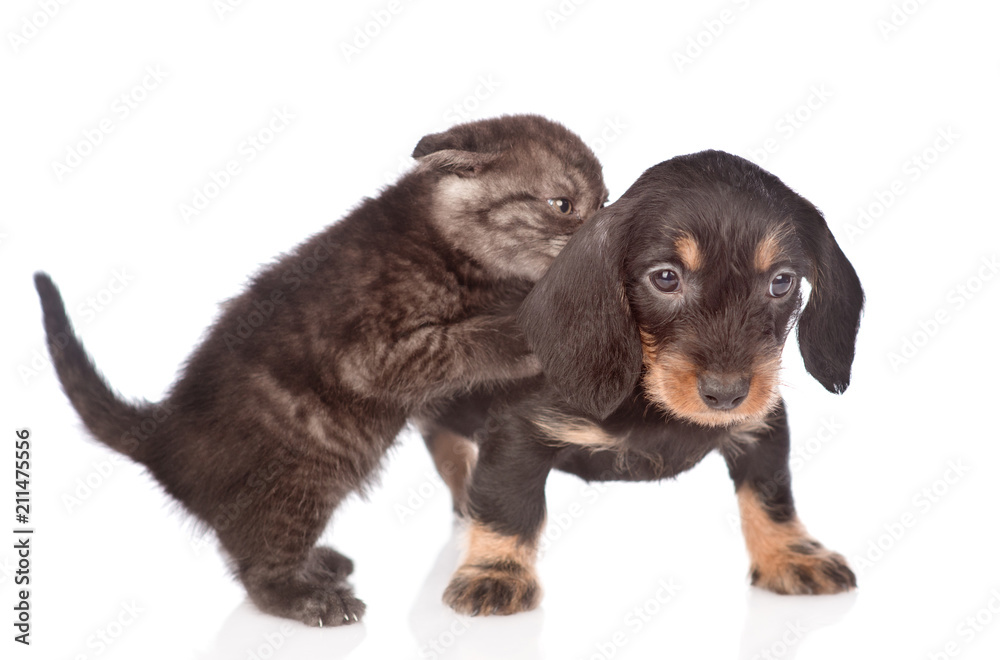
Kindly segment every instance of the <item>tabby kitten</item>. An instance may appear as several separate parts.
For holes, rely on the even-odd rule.
[[[190,512],[213,530],[253,602],[263,611],[314,625],[338,625],[359,620],[366,608],[345,581],[354,563],[336,550],[316,544],[337,505],[352,492],[363,491],[407,419],[432,412],[436,403],[477,386],[503,383],[538,373],[539,365],[526,346],[512,313],[582,221],[600,208],[607,195],[598,160],[580,138],[562,126],[538,116],[521,115],[471,122],[422,138],[413,153],[419,164],[380,194],[261,271],[242,294],[228,302],[165,399],[158,403],[124,401],[102,378],[71,327],[59,292],[46,273],[36,274],[50,353],[68,398],[94,437],[143,465]]]

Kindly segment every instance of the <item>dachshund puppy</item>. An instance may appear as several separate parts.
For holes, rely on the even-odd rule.
[[[562,469],[588,480],[651,480],[671,477],[691,468],[714,449],[724,456],[735,485],[754,585],[782,594],[836,593],[856,587],[855,577],[843,558],[811,538],[796,515],[790,485],[788,424],[778,388],[779,362],[784,340],[797,320],[799,344],[807,370],[830,391],[840,393],[848,386],[864,296],[858,277],[815,207],[754,163],[722,152],[708,151],[669,160],[647,170],[618,201],[595,214],[573,238],[522,304],[518,317],[546,375],[517,386],[495,403],[480,439],[479,456],[468,493],[471,524],[464,559],[446,590],[444,600],[457,611],[472,614],[508,614],[535,608],[541,595],[534,568],[537,543],[545,517],[544,485],[550,469]],[[452,406],[437,423],[461,429]],[[812,284],[808,301],[800,315],[803,278]]]
[[[365,607],[344,581],[354,564],[334,549],[315,545],[337,505],[352,492],[363,491],[407,419],[433,409],[436,402],[479,385],[498,384],[540,372],[513,315],[519,303],[579,226],[607,200],[600,164],[580,138],[560,125],[537,116],[511,116],[465,124],[422,138],[413,153],[419,164],[397,182],[259,273],[243,293],[229,302],[163,402],[129,403],[117,395],[100,375],[74,333],[58,291],[47,274],[36,275],[50,351],[63,389],[93,436],[141,464],[201,522],[214,529],[234,571],[260,610],[313,625],[337,625],[359,620]]]

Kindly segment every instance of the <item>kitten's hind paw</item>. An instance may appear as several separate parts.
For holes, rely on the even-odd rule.
[[[364,602],[354,596],[352,589],[346,584],[325,580],[319,583],[310,583],[303,580],[296,580],[292,582],[273,582],[248,586],[248,591],[253,602],[264,612],[278,616],[297,620],[309,626],[327,627],[344,625],[360,622],[366,609]]]
[[[354,568],[354,564],[351,559],[330,547],[324,546],[317,546],[312,552],[312,556],[316,564],[317,569],[338,579],[343,579],[353,573]]]

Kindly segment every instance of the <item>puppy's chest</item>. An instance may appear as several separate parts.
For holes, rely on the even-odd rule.
[[[719,447],[720,434],[719,430],[696,426],[667,416],[655,410],[627,405],[601,422],[567,417],[556,414],[545,415],[538,424],[553,443],[564,448],[564,460],[571,460],[572,456],[585,454],[593,456],[593,451],[607,457],[607,468],[619,478],[648,480],[672,477],[694,467],[709,453]]]
[[[658,413],[648,414],[641,421],[632,416],[623,426],[618,419],[611,418],[605,424],[607,433],[618,440],[617,451],[646,457],[661,468],[663,478],[672,476],[692,468],[718,446],[718,431],[690,424],[671,418],[666,418]]]

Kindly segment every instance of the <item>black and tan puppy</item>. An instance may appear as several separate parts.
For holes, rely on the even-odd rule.
[[[840,393],[848,386],[863,298],[859,279],[815,207],[757,165],[723,152],[709,151],[668,160],[646,171],[621,199],[598,213],[577,233],[523,303],[518,317],[546,373],[494,403],[468,494],[472,521],[465,558],[445,592],[445,601],[458,611],[472,614],[511,613],[534,608],[541,594],[533,566],[539,534],[545,519],[544,484],[552,467],[592,480],[649,480],[671,477],[694,466],[712,450],[722,452],[734,480],[754,584],[784,594],[833,593],[854,588],[856,579],[843,558],[811,538],[797,517],[790,487],[788,425],[778,389],[779,358],[787,335],[797,320],[799,344],[807,370],[830,391]],[[462,429],[458,403],[438,424]],[[813,286],[800,316],[802,279]]]
[[[419,164],[399,181],[258,274],[245,292],[229,302],[163,402],[132,404],[117,396],[98,373],[71,327],[57,289],[45,274],[36,276],[51,354],[64,390],[93,436],[145,466],[167,491],[214,531],[253,602],[264,611],[315,625],[335,625],[358,620],[365,608],[344,581],[353,563],[332,548],[315,546],[335,507],[351,492],[363,490],[408,417],[426,414],[438,400],[483,384],[494,384],[538,373],[538,362],[527,349],[512,312],[574,232],[607,199],[599,162],[580,139],[562,126],[537,116],[512,116],[466,124],[421,139],[413,153]]]

